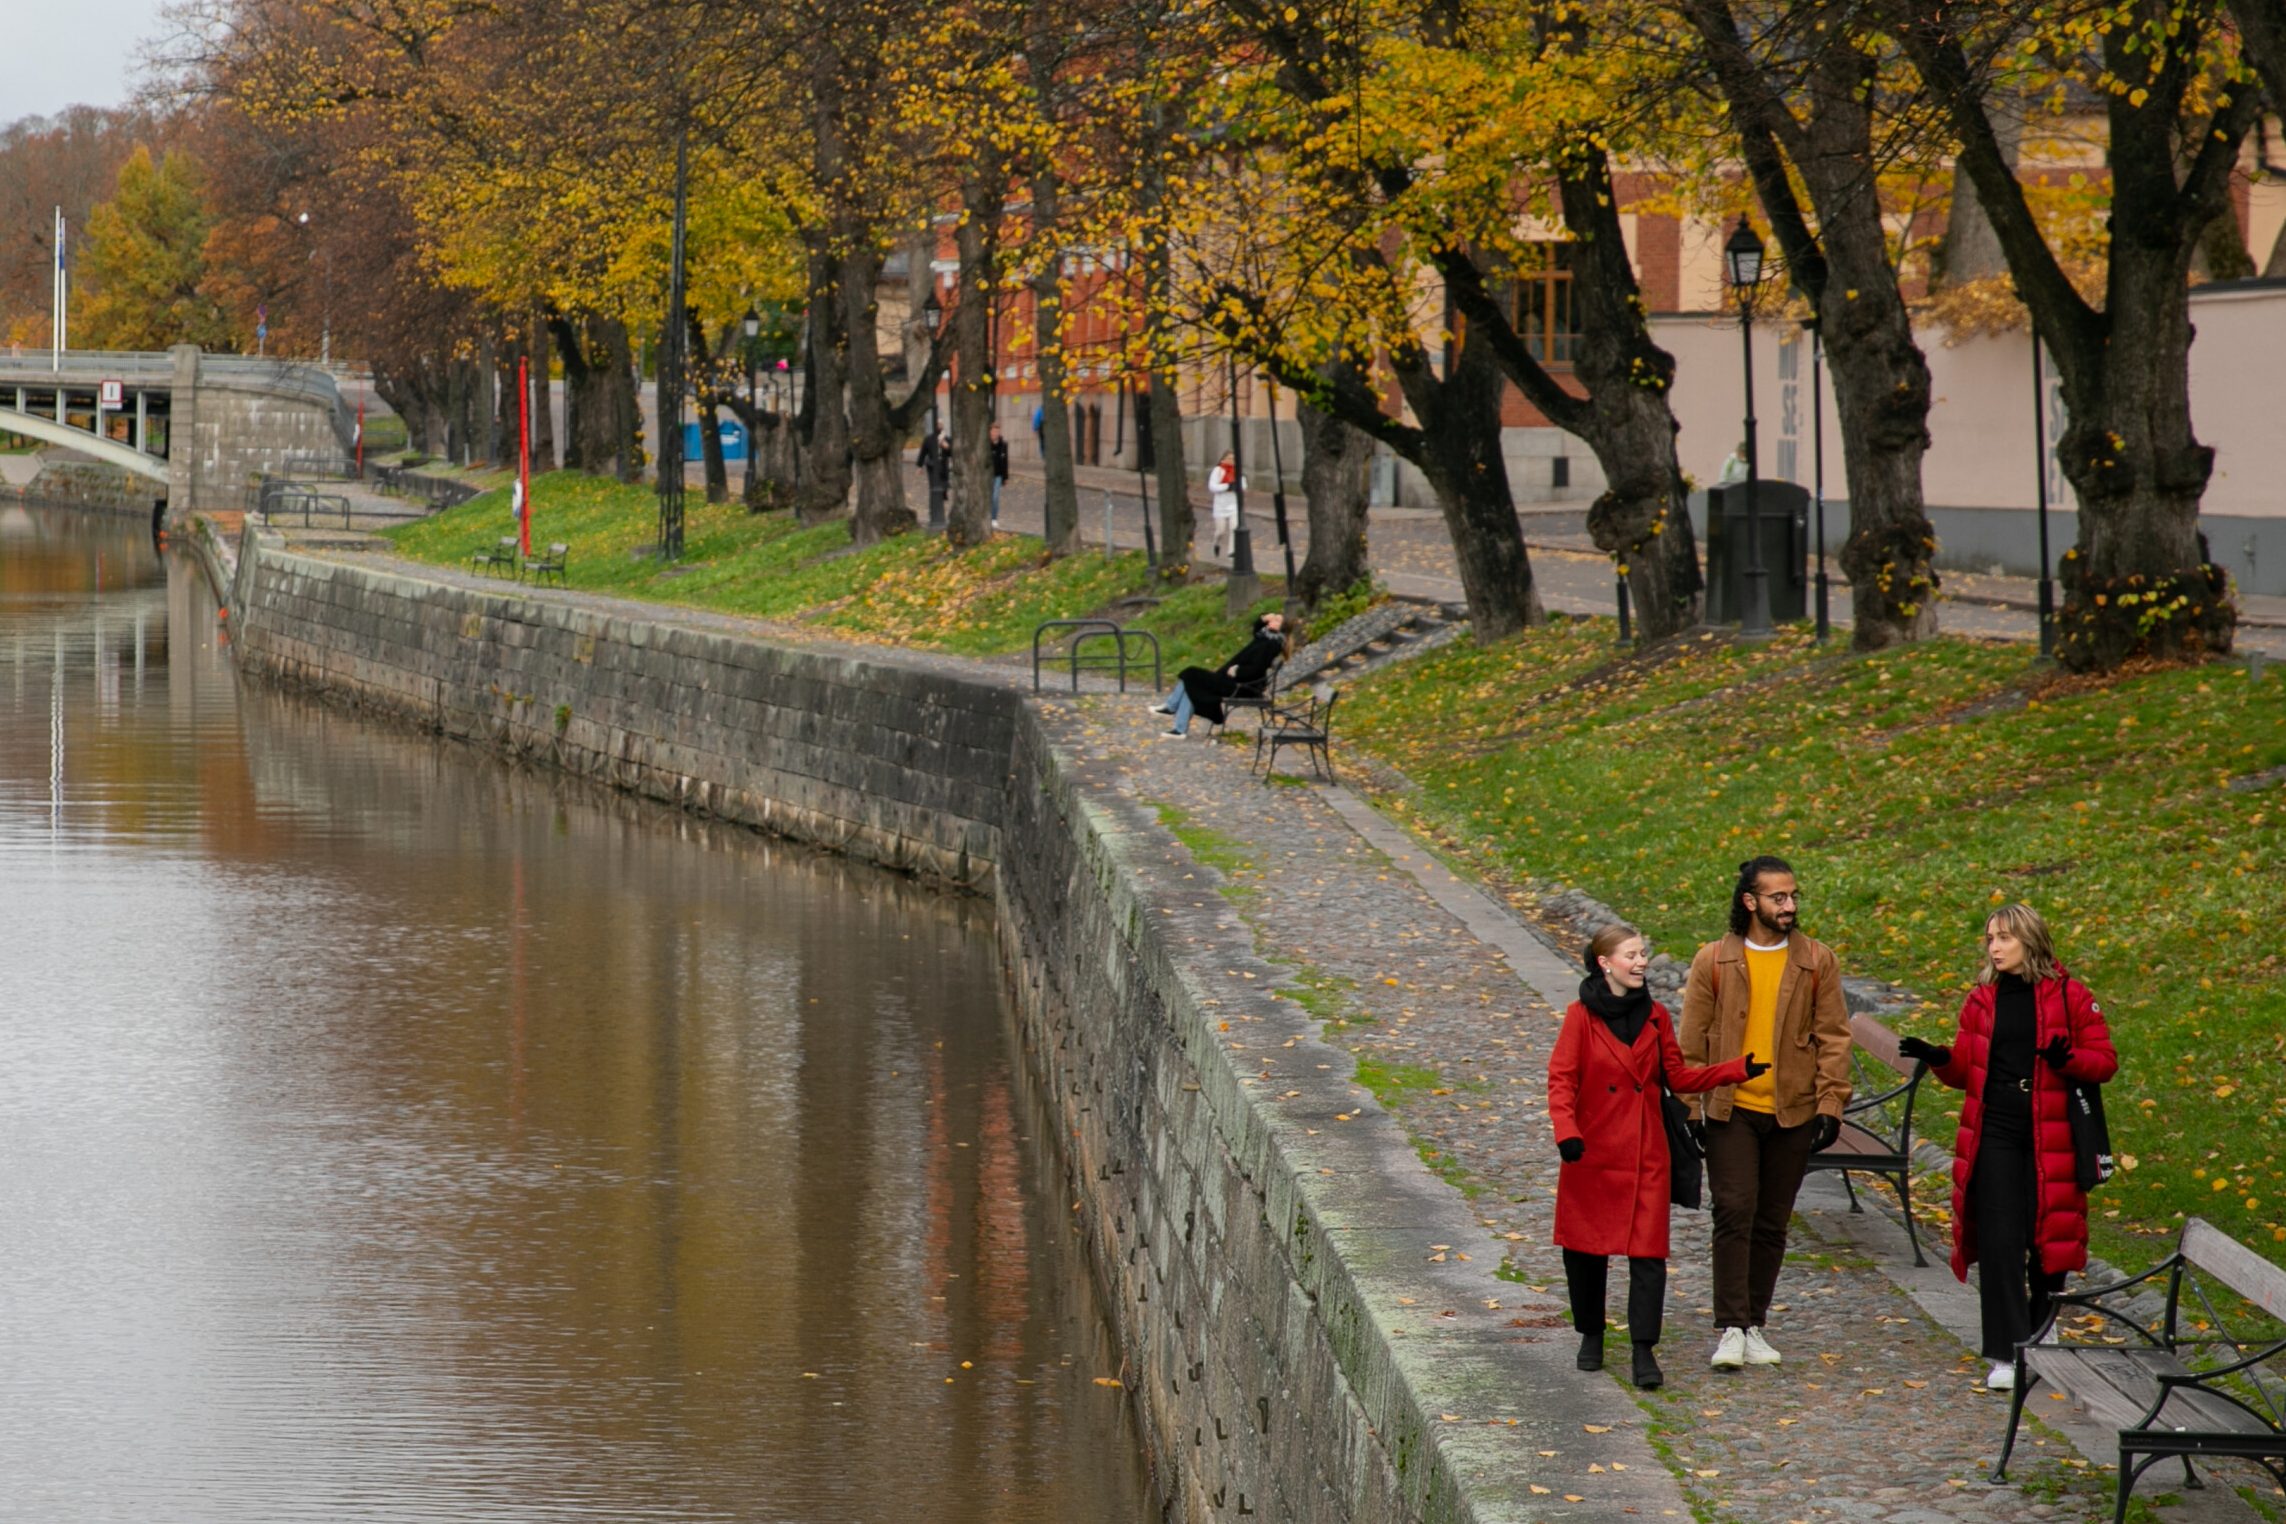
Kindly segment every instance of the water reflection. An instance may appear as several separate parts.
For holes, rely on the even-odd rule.
[[[1094,1384],[1116,1368],[1005,1031],[985,913],[891,879],[482,762],[467,752],[233,681],[222,630],[194,575],[161,562],[125,523],[42,513],[0,529],[0,1158],[0,1461],[11,1517],[45,1520],[1117,1520],[1143,1517],[1146,1492],[1119,1390]]]

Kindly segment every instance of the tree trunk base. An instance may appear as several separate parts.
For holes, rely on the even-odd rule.
[[[2165,662],[2193,662],[2230,653],[2237,619],[2226,572],[2210,563],[2191,574],[2162,579],[2138,575],[2106,580],[2077,574],[2078,557],[2067,558],[2062,571],[2066,597],[2057,617],[2056,657],[2060,665],[2073,672],[2108,671],[2135,657]]]

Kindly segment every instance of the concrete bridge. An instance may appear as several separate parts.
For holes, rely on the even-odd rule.
[[[65,351],[57,362],[47,350],[0,355],[0,429],[69,448],[150,481],[174,520],[197,508],[233,509],[244,506],[248,488],[259,474],[345,474],[353,453],[354,419],[330,372],[299,362],[207,353],[187,344],[165,352]]]

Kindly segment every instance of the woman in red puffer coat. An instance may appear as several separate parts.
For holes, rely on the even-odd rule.
[[[1960,1014],[1957,1036],[1948,1048],[1907,1037],[1898,1044],[1903,1055],[1924,1061],[1943,1084],[1967,1092],[1955,1144],[1952,1269],[1965,1283],[1969,1265],[1981,1262],[1982,1353],[1993,1362],[1987,1387],[2006,1391],[2015,1385],[2015,1347],[2047,1322],[2051,1296],[2088,1261],[2087,1198],[2080,1188],[2067,1108],[2067,1082],[2107,1083],[2119,1064],[2099,1007],[2086,989],[2057,963],[2046,923],[2029,906],[2003,906],[1986,922],[1986,963]]]
[[[1649,960],[1644,938],[1632,927],[1616,923],[1596,933],[1584,957],[1590,971],[1565,1015],[1549,1064],[1548,1109],[1561,1160],[1553,1241],[1561,1247],[1576,1330],[1583,1336],[1576,1364],[1585,1371],[1602,1368],[1609,1257],[1623,1254],[1630,1262],[1629,1324],[1635,1386],[1652,1390],[1664,1381],[1654,1353],[1663,1320],[1672,1174],[1661,1103],[1660,1076],[1677,1092],[1704,1092],[1768,1072],[1751,1054],[1706,1068],[1685,1065],[1668,1012],[1651,998],[1645,984]]]

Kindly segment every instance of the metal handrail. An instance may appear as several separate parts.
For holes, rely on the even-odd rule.
[[[1085,664],[1088,670],[1113,670],[1116,665],[1120,693],[1126,693],[1128,662],[1127,642],[1130,638],[1149,642],[1151,649],[1154,693],[1163,685],[1162,652],[1156,636],[1151,632],[1115,626],[1109,630],[1085,630],[1074,636],[1069,652],[1072,691],[1078,692],[1078,673]],[[1082,646],[1089,640],[1111,638],[1116,646],[1115,662],[1082,663],[1080,653]]]
[[[1116,632],[1121,628],[1115,621],[1099,618],[1045,620],[1035,628],[1032,643],[1032,668],[1033,690],[1039,692],[1042,640],[1053,631],[1062,629]]]

